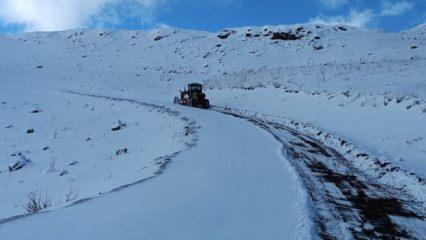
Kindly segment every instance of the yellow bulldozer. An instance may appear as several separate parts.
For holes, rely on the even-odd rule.
[[[203,93],[202,84],[196,83],[190,83],[192,84],[188,84],[188,89],[184,89],[184,91],[180,91],[180,99],[179,97],[175,97],[174,99],[174,103],[177,104],[194,107],[206,109],[208,109],[210,106],[209,100],[206,97],[205,93]]]

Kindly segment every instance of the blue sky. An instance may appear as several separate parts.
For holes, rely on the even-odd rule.
[[[268,25],[306,23],[341,24],[370,28],[379,28],[391,31],[399,31],[413,27],[426,21],[426,0],[299,0],[295,1],[279,0],[0,0],[0,32],[41,31],[52,31],[76,28],[140,29],[171,26],[171,27],[213,31],[217,31],[224,28],[252,25]]]

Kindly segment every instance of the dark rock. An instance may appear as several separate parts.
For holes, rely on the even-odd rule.
[[[323,46],[319,45],[317,46],[313,46],[314,50],[320,50],[324,48]]]
[[[124,127],[128,126],[127,125],[126,123],[121,121],[122,120],[118,120],[118,121],[113,123],[113,125],[111,129],[113,131],[117,131],[123,128]]]
[[[271,41],[272,40],[277,40],[290,41],[302,39],[303,35],[295,34],[290,31],[291,32],[276,32],[272,33]]]
[[[217,36],[218,38],[224,40],[228,38],[231,34],[231,32],[223,32],[218,35]]]
[[[68,164],[69,166],[73,166],[78,164],[78,161],[73,161]]]
[[[29,163],[31,162],[31,160],[23,155],[19,155],[20,157],[21,158],[17,160],[8,166],[9,171],[11,172],[16,171],[23,168],[25,166]]]
[[[121,148],[116,151],[116,155],[119,156],[127,153],[128,151],[128,149],[126,148]]]
[[[164,36],[156,36],[154,39],[154,41],[158,41],[164,38]]]

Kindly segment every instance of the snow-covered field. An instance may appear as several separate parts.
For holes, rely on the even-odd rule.
[[[222,114],[209,111],[186,109],[182,107],[176,109],[186,116],[197,118],[197,122],[201,128],[197,130],[201,138],[194,149],[183,153],[174,159],[164,173],[157,178],[116,193],[108,194],[98,199],[56,211],[37,215],[0,225],[0,235],[13,239],[27,239],[36,236],[40,239],[53,239],[59,236],[63,239],[204,239],[310,239],[314,235],[311,221],[309,217],[308,201],[294,171],[279,154],[279,146],[272,137],[248,123]],[[49,231],[40,231],[48,226]]]
[[[14,239],[24,239],[35,234],[46,239],[64,231],[84,215],[87,220],[80,225],[81,232],[72,232],[63,239],[74,239],[84,236],[114,238],[125,236],[129,238],[168,239],[178,236],[187,239],[205,239],[214,235],[216,239],[315,238],[316,230],[310,214],[310,201],[298,173],[278,152],[279,148],[272,136],[248,123],[215,113],[169,105],[174,97],[188,82],[203,82],[211,103],[220,107],[229,107],[239,112],[273,119],[312,137],[340,153],[358,170],[378,183],[387,184],[412,196],[424,207],[426,163],[426,24],[397,34],[342,26],[296,25],[237,28],[214,33],[174,29],[139,31],[76,30],[61,32],[43,32],[0,36],[0,220],[24,213],[24,206],[31,191],[50,200],[49,208],[59,210],[14,221],[6,220],[0,221],[0,235],[10,232],[20,232]],[[157,175],[154,179],[113,194],[109,191]],[[21,169],[10,172],[8,166],[21,159],[20,163],[28,163]],[[61,207],[95,196],[101,197],[67,208]],[[52,231],[38,232],[46,224],[55,224]],[[170,160],[170,170],[158,175]],[[100,232],[100,228],[110,228],[112,234]],[[105,208],[113,212],[105,218]],[[16,231],[24,227],[28,232]],[[145,230],[155,228],[160,231]]]
[[[185,122],[176,116],[166,112],[158,112],[157,109],[127,102],[116,102],[100,99],[43,90],[11,90],[1,88],[0,120],[2,143],[0,163],[1,167],[0,180],[1,184],[0,211],[0,218],[26,213],[24,207],[27,202],[29,193],[34,192],[50,200],[53,208],[69,204],[76,200],[100,195],[113,189],[151,176],[159,169],[159,164],[154,159],[186,149],[185,141],[191,141],[184,133]],[[31,161],[18,171],[9,172],[8,165],[20,160],[23,156]],[[119,120],[123,126],[118,131],[112,131]],[[127,149],[126,153],[121,154],[117,153],[118,149]],[[27,129],[33,129],[34,133],[27,133]]]

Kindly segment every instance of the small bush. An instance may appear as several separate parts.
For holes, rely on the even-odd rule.
[[[34,191],[36,192],[31,192],[27,195],[28,199],[27,203],[24,205],[23,206],[27,212],[32,213],[38,212],[44,209],[51,207],[51,202],[47,195],[43,196],[40,191]]]
[[[55,169],[56,163],[56,158],[54,157],[53,156],[49,162],[49,169],[47,170],[52,171],[56,170]]]
[[[70,185],[68,193],[66,195],[66,200],[64,201],[68,202],[71,202],[75,200],[79,197],[79,191],[75,189]]]

